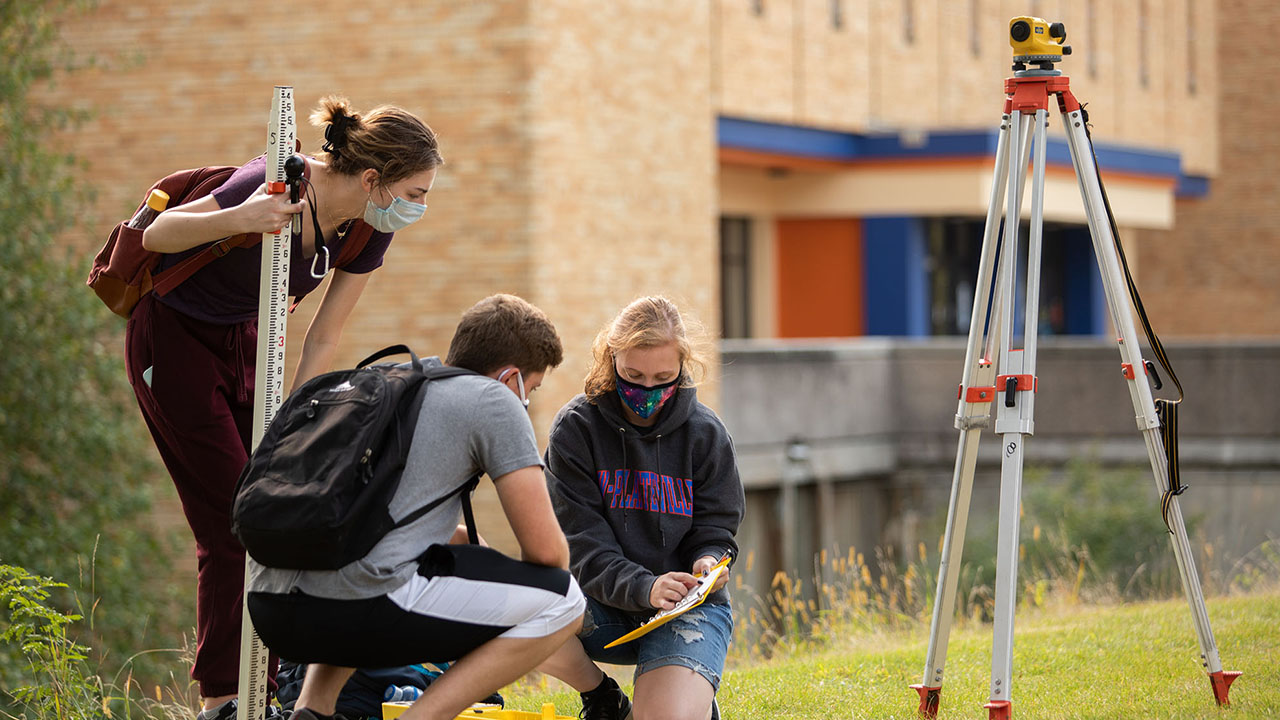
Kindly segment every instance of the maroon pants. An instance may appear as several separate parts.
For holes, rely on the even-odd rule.
[[[237,693],[245,564],[245,551],[231,533],[230,515],[236,482],[247,460],[251,437],[257,329],[254,321],[235,325],[212,325],[179,313],[147,295],[137,304],[128,321],[126,333],[126,368],[143,416],[174,483],[196,541],[197,561],[197,647],[191,675],[205,698]],[[270,689],[275,690],[276,659],[272,657],[268,670]]]

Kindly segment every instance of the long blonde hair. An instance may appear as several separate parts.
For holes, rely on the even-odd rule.
[[[590,398],[594,399],[615,391],[616,385],[615,355],[631,349],[663,346],[675,342],[681,363],[681,387],[695,387],[706,374],[707,364],[704,354],[695,341],[690,339],[685,320],[676,305],[665,297],[647,296],[635,300],[628,305],[597,334],[592,349],[592,361],[584,382],[584,392]]]

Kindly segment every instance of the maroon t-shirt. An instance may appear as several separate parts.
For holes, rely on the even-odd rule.
[[[229,325],[257,319],[262,247],[260,243],[251,246],[234,248],[221,258],[216,258],[164,296],[157,296],[157,300],[186,315],[209,323]],[[212,195],[222,209],[240,205],[265,182],[265,156],[260,156],[238,169]],[[304,256],[300,234],[293,234],[290,254],[289,295],[300,296],[314,290],[322,281],[311,276],[312,259]],[[342,269],[357,274],[369,273],[381,266],[393,234],[374,231],[359,255]],[[212,243],[206,243],[178,253],[162,255],[157,272],[162,271],[199,252]],[[348,238],[344,237],[328,243],[330,263],[336,262]],[[309,212],[304,212],[304,221],[310,223]]]

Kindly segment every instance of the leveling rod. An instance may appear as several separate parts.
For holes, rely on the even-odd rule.
[[[252,447],[256,449],[285,396],[285,368],[289,278],[289,259],[294,223],[287,223],[279,231],[263,234],[258,317],[258,331]],[[269,700],[267,673],[269,661],[268,652],[253,626],[247,606],[249,572],[246,566],[241,645],[237,720],[263,720]],[[296,148],[295,106],[292,86],[275,86],[269,123],[265,179],[268,193],[276,194],[288,191],[286,165]]]

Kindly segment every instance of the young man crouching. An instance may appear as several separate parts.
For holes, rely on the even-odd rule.
[[[545,373],[561,363],[564,351],[554,327],[540,310],[514,295],[494,295],[467,310],[456,329],[445,363],[477,372],[428,382],[402,481],[389,507],[396,520],[454,490],[480,471],[490,475],[522,553],[520,562],[478,545],[455,544],[462,499],[455,496],[417,520],[384,536],[366,557],[331,572],[268,569],[250,560],[248,608],[263,643],[284,659],[310,664],[292,720],[324,719],[333,714],[339,692],[356,667],[382,667],[423,662],[457,661],[404,713],[405,720],[448,719],[531,670],[580,629],[586,601],[568,570],[568,547],[551,506],[533,429],[527,413],[528,394],[539,386]],[[425,365],[440,364],[438,357],[424,360]]]

